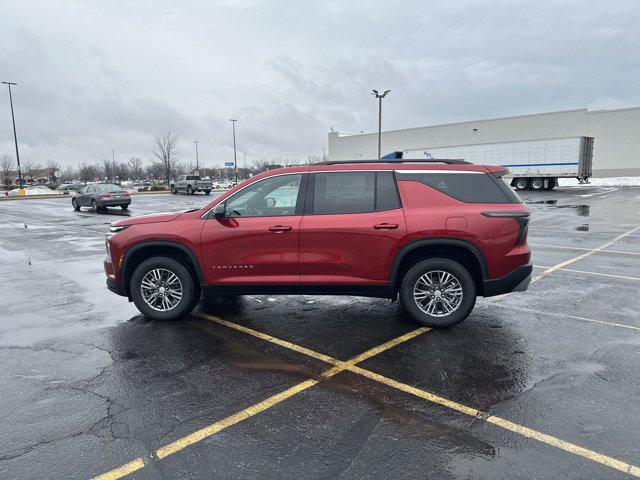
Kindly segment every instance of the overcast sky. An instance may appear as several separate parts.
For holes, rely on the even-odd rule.
[[[252,159],[321,156],[331,126],[344,135],[377,130],[377,105],[369,92],[372,88],[393,90],[384,103],[383,129],[389,129],[574,108],[612,108],[640,106],[640,1],[473,1],[451,0],[439,2],[311,1],[106,1],[0,0],[0,80],[16,81],[14,104],[22,159],[43,163],[52,158],[65,165],[111,157],[112,148],[121,162],[134,155],[150,162],[154,134],[169,129],[180,135],[182,160],[194,161],[194,139],[200,140],[200,160],[209,166],[233,159],[230,118],[237,118],[238,151]],[[8,94],[5,86],[0,92],[0,153],[14,153]]]

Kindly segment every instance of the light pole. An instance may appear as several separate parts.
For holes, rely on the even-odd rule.
[[[19,152],[17,138],[14,113],[12,98],[11,85],[17,86],[17,83],[13,82],[7,82],[3,81],[2,84],[7,84],[9,91],[10,103],[12,119],[15,146],[17,163],[18,174],[19,180],[19,195],[24,195],[23,181],[20,164]]]
[[[382,158],[381,157],[381,118],[382,104],[382,100],[386,95],[390,93],[390,90],[386,90],[381,94],[376,90],[372,90],[372,94],[379,100],[379,105],[378,140],[378,159]]]
[[[229,119],[232,123],[233,133],[233,137],[234,157],[234,164],[235,182],[237,185],[237,162],[236,143],[235,128],[235,124],[237,120],[238,119]]]
[[[194,140],[196,156],[196,169],[198,172],[199,175],[199,160],[198,149],[198,145],[199,141],[195,140]]]

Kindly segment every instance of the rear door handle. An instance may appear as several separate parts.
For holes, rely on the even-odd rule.
[[[396,229],[398,228],[398,224],[381,223],[382,224],[377,224],[373,226],[374,229],[383,230],[387,230]]]
[[[273,226],[269,227],[269,231],[275,232],[278,233],[290,231],[292,230],[292,227],[290,226],[276,225],[277,226]]]

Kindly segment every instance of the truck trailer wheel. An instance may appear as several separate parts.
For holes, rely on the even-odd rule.
[[[545,190],[551,191],[552,190],[557,186],[557,179],[555,178],[549,178],[548,181],[547,185],[545,188]]]
[[[533,178],[531,181],[531,190],[535,191],[539,191],[543,190],[544,186],[544,181],[540,178]]]
[[[520,191],[525,190],[529,187],[529,182],[527,178],[517,178],[514,183],[515,188]]]

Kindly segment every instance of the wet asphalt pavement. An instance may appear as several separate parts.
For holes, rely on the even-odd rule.
[[[472,416],[346,370],[160,460],[154,451],[309,379],[316,379],[331,366],[323,361],[197,316],[203,312],[344,361],[417,328],[393,302],[353,297],[244,296],[233,299],[205,298],[188,320],[156,323],[140,316],[133,305],[106,290],[102,263],[105,231],[123,212],[74,212],[67,198],[0,202],[0,386],[0,478],[90,478],[142,457],[146,465],[129,478],[629,478],[628,474],[597,461],[486,421],[489,414],[633,466],[640,463],[640,230],[543,277],[524,293],[479,300],[470,318],[452,330],[431,330],[362,361],[361,368],[486,413]],[[535,273],[591,251],[640,225],[640,188],[582,186],[522,195],[533,213],[528,239],[534,251]],[[204,205],[214,197],[178,195],[143,195],[132,198],[131,215]]]

